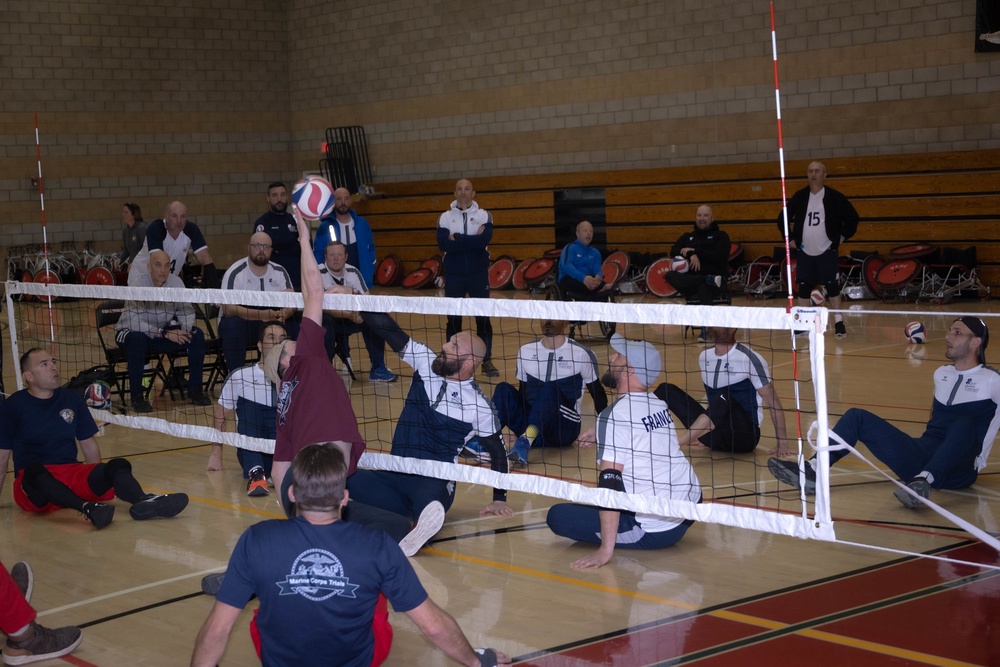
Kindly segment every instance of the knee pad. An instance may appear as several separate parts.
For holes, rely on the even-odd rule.
[[[798,290],[797,294],[799,298],[808,300],[811,299],[811,293],[813,289],[812,285],[805,283],[798,283]]]
[[[119,472],[125,472],[130,473],[132,469],[131,463],[127,460],[123,458],[113,458],[105,463],[105,469],[109,482]]]
[[[30,485],[36,481],[40,476],[51,475],[48,470],[46,470],[43,464],[37,463],[33,463],[22,469],[22,485],[26,483]]]
[[[825,288],[827,292],[827,298],[834,298],[840,296],[841,292],[841,288],[839,280],[835,280],[834,282],[826,284]]]

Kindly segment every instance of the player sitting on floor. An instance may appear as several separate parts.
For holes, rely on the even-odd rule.
[[[99,529],[111,523],[116,508],[106,503],[116,496],[131,504],[130,515],[136,520],[176,516],[188,505],[188,496],[182,493],[161,495],[145,493],[131,472],[131,463],[124,458],[114,458],[103,464],[95,437],[98,429],[82,396],[62,386],[58,363],[52,354],[35,347],[21,356],[20,367],[25,387],[0,404],[0,470],[6,471],[9,459],[13,454],[14,474],[13,499],[25,511],[45,512],[61,508],[71,508],[80,512]],[[77,442],[86,462],[77,462]],[[0,477],[0,490],[6,477]]]
[[[522,468],[527,465],[529,449],[533,446],[563,447],[572,444],[578,437],[581,427],[580,409],[585,385],[590,394],[598,414],[607,406],[607,396],[598,378],[597,359],[593,352],[564,335],[568,322],[548,319],[541,322],[542,338],[521,347],[518,354],[516,376],[520,383],[517,388],[506,382],[497,383],[493,396],[501,426],[509,428],[518,436],[508,456],[513,467]]]
[[[1000,428],[1000,373],[986,365],[985,352],[989,338],[988,327],[979,317],[963,316],[954,321],[945,338],[946,356],[954,364],[939,367],[934,374],[934,392],[930,419],[922,436],[914,438],[866,409],[850,408],[831,430],[849,445],[863,442],[875,457],[887,465],[909,489],[896,488],[893,495],[908,509],[924,507],[923,499],[929,498],[931,489],[963,489],[975,483],[979,472],[985,468],[994,441]],[[767,466],[777,479],[796,488],[800,488],[800,473],[798,463],[771,458]],[[815,493],[815,457],[804,464],[805,493]],[[846,450],[829,452],[831,466],[848,454]]]

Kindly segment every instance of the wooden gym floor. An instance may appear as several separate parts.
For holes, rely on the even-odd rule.
[[[680,544],[664,551],[618,552],[611,564],[594,571],[573,571],[568,564],[592,548],[553,536],[543,524],[551,499],[512,492],[513,519],[480,517],[477,511],[489,501],[490,490],[462,485],[442,531],[412,562],[432,598],[454,615],[474,645],[494,646],[516,657],[517,664],[542,666],[694,664],[849,665],[999,665],[1000,571],[907,556],[846,543],[866,544],[1000,566],[1000,556],[930,511],[906,511],[891,495],[891,485],[849,458],[833,470],[833,510],[839,543],[823,543],[704,523],[695,524]],[[10,473],[0,498],[0,558],[9,568],[17,559],[31,562],[37,575],[33,603],[44,625],[76,624],[85,628],[82,647],[63,661],[78,665],[181,665],[188,661],[194,638],[213,601],[199,590],[201,576],[222,569],[241,531],[259,520],[281,516],[274,498],[248,498],[234,453],[227,448],[225,471],[205,473],[206,444],[108,425],[99,440],[104,457],[127,456],[147,490],[188,492],[192,503],[178,519],[135,523],[119,501],[115,523],[98,532],[72,510],[34,516],[12,505]],[[940,313],[923,319],[930,332],[927,346],[908,349],[900,334],[909,314],[862,314],[871,310],[914,310],[913,306],[853,301],[846,319],[850,334],[844,341],[828,337],[827,370],[831,419],[857,404],[899,421],[909,432],[920,433],[930,403],[932,370],[943,362],[943,334],[955,311],[998,312],[993,302],[971,301],[920,309]],[[934,499],[954,513],[996,534],[1000,513],[1000,453],[995,449],[989,466],[972,488],[957,492],[935,492]],[[793,500],[796,492],[779,488],[763,467],[767,456],[763,446],[743,460],[756,462],[757,497],[741,497],[733,487],[707,488],[706,499],[716,502],[770,504]],[[402,615],[392,615],[396,634],[389,665],[448,665]],[[255,603],[250,604],[239,622],[222,665],[256,663],[246,628]],[[773,361],[773,374],[786,408],[793,408],[790,365]],[[517,340],[499,337],[498,363],[505,377],[513,377]],[[703,485],[725,461],[697,451],[692,456]],[[379,414],[398,414],[398,397],[369,393]],[[603,368],[607,362],[606,345],[593,342]],[[6,387],[15,387],[7,351]],[[700,348],[691,344],[685,354],[695,356]],[[1000,361],[1000,348],[987,353]]]

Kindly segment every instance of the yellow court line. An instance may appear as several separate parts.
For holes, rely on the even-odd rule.
[[[626,597],[654,602],[692,611],[699,611],[700,606],[581,580],[564,576],[442,550],[432,547],[426,547],[423,551],[455,560],[471,563],[598,591],[614,593]],[[794,634],[835,644],[857,648],[878,654],[914,660],[941,667],[976,667],[972,664],[915,651],[807,628],[793,632]],[[722,609],[707,612],[703,615],[724,619],[770,630],[779,630],[789,627],[790,624]]]

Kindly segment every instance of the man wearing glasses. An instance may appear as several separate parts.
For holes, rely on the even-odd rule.
[[[922,508],[932,489],[963,489],[975,483],[979,472],[985,467],[1000,424],[1000,373],[986,365],[985,352],[989,339],[988,329],[983,320],[975,316],[963,316],[954,320],[945,337],[945,355],[953,364],[940,367],[934,373],[934,393],[930,419],[921,437],[912,437],[885,420],[864,409],[851,408],[838,421],[832,431],[852,447],[860,441],[898,476],[907,488],[896,488],[894,495],[905,508],[912,509]],[[779,481],[800,488],[799,468],[796,462],[770,458],[768,468]],[[805,463],[805,492],[810,495],[815,489],[814,459]],[[830,465],[846,456],[847,450],[830,451]]]
[[[290,320],[294,311],[290,308],[276,308],[265,306],[226,304],[221,309],[219,324],[219,336],[222,342],[223,356],[230,371],[240,368],[246,364],[246,351],[250,343],[258,340],[262,323],[269,321],[277,321],[285,324],[291,338],[297,334],[298,326],[292,327]],[[235,262],[223,276],[222,289],[265,292],[293,291],[293,285],[288,272],[281,266],[270,261],[272,246],[271,237],[262,231],[252,234],[248,248],[248,256]]]

